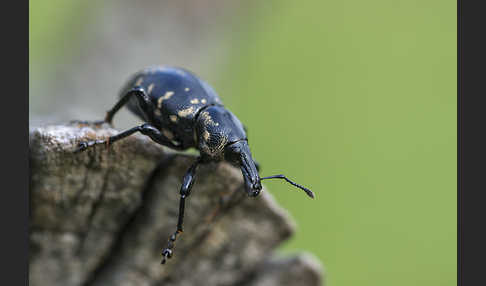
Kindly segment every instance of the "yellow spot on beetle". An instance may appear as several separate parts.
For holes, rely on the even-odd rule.
[[[178,119],[177,115],[170,115],[169,117],[172,122],[177,122],[178,120]]]
[[[205,111],[201,113],[201,116],[204,120],[204,124],[207,125],[219,126],[219,124],[218,122],[214,122],[212,118],[207,111]]]
[[[163,95],[165,96],[161,96],[158,100],[158,107],[159,109],[163,106],[162,105],[163,100],[167,100],[174,95],[174,92],[172,91],[168,91]]]
[[[205,141],[208,141],[210,137],[210,133],[206,130],[203,132],[203,137]]]
[[[191,100],[190,103],[193,104],[198,104],[199,103],[199,99],[195,98]]]
[[[194,106],[193,108],[192,106],[188,108],[180,111],[179,110],[178,115],[181,117],[185,117],[189,115],[194,112]]]
[[[205,104],[207,101],[206,99],[203,99],[202,98],[201,103]]]
[[[149,85],[147,91],[148,94],[150,94],[154,87],[154,83],[153,83]]]
[[[190,91],[190,88],[186,87],[184,90],[187,92]]]
[[[155,108],[154,113],[156,116],[161,116],[161,112],[160,109],[156,109]]]

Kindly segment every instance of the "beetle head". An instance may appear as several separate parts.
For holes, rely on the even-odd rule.
[[[257,196],[260,192],[262,188],[258,171],[252,158],[246,137],[246,133],[243,126],[236,116],[222,106],[208,106],[197,116],[196,133],[198,137],[198,148],[202,155],[216,161],[221,160],[225,160],[241,168],[244,179],[246,190],[249,196]]]

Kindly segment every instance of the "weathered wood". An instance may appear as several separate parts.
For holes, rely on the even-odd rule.
[[[76,143],[87,138],[100,138],[116,134],[116,130],[107,127],[99,128],[75,124],[34,128],[30,132],[30,155],[31,173],[30,196],[30,258],[29,279],[30,285],[266,285],[297,285],[321,285],[320,265],[307,255],[299,255],[289,258],[273,258],[273,250],[293,233],[293,223],[287,213],[277,205],[269,193],[265,190],[256,198],[249,198],[242,189],[243,183],[240,171],[226,163],[203,165],[199,168],[192,194],[187,200],[184,233],[178,238],[173,258],[164,265],[160,265],[161,251],[166,245],[168,236],[175,230],[178,210],[179,189],[183,175],[195,157],[191,155],[176,153],[154,143],[143,135],[133,135],[110,146],[98,146],[81,153],[73,153]]]

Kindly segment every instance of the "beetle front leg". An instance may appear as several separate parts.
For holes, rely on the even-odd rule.
[[[163,258],[162,259],[161,264],[165,264],[166,260],[171,258],[173,253],[173,249],[178,235],[183,232],[183,222],[184,216],[185,200],[190,194],[193,184],[195,180],[195,176],[197,167],[201,161],[200,156],[191,166],[186,173],[183,178],[182,187],[181,185],[180,193],[179,214],[178,218],[177,229],[169,238],[167,247],[162,251]]]

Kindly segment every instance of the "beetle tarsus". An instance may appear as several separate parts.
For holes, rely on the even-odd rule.
[[[166,248],[164,250],[163,248],[162,254],[163,258],[162,259],[161,264],[165,264],[167,260],[171,258],[173,254],[173,249],[175,245],[175,241],[177,237],[178,231],[175,232],[175,233],[170,236],[168,240],[168,244]]]
[[[171,258],[173,253],[171,249],[165,248],[167,249],[164,249],[162,253],[163,257],[161,263],[161,264],[165,264],[167,260]]]
[[[88,147],[88,146],[87,142],[80,142],[77,147],[74,151],[74,153],[78,153],[83,151],[87,149]]]
[[[80,142],[79,141],[78,146],[74,151],[74,153],[78,153],[87,150],[87,149],[96,145],[106,144],[107,141],[105,140],[94,140],[90,141],[86,141]]]

